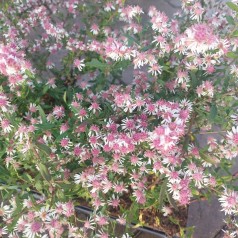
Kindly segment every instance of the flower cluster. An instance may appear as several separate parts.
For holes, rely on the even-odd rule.
[[[37,238],[83,237],[116,238],[114,230],[116,223],[130,227],[130,222],[145,225],[142,214],[147,209],[161,212],[162,216],[173,216],[173,210],[187,207],[190,203],[200,198],[207,199],[212,195],[216,194],[226,215],[237,215],[238,197],[235,184],[237,173],[231,174],[230,170],[233,160],[238,154],[237,75],[237,13],[238,6],[235,1],[225,4],[219,1],[182,0],[182,9],[171,19],[152,5],[146,13],[140,6],[132,6],[121,0],[92,0],[49,1],[18,0],[0,3],[0,136],[0,182],[2,187],[0,213],[1,221],[0,236]],[[77,205],[91,207],[87,217],[82,217],[77,211]],[[130,238],[130,233],[121,234],[121,238]],[[205,136],[206,146],[198,139]],[[180,222],[171,217],[176,226]]]

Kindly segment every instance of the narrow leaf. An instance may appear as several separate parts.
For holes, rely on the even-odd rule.
[[[45,180],[50,181],[51,180],[51,176],[48,169],[47,168],[44,164],[40,163],[39,165],[38,163],[38,167],[40,172],[42,176]]]
[[[178,210],[178,208],[175,201],[171,195],[167,190],[166,192],[169,203],[173,206],[172,207],[176,209],[174,210]]]
[[[51,150],[47,145],[40,143],[36,141],[35,144],[41,151],[43,151],[48,155],[52,154],[51,153]]]
[[[44,112],[44,111],[40,105],[37,106],[39,107],[37,107],[41,118],[43,123],[44,123],[48,120],[46,120],[46,116]]]
[[[67,92],[65,90],[63,97],[64,102],[67,103]]]
[[[166,194],[167,184],[167,179],[165,180],[164,181],[160,189],[159,200],[159,207],[158,205],[159,209],[162,209],[164,203],[164,199]]]
[[[234,3],[230,2],[228,2],[226,3],[228,7],[237,12],[238,12],[238,5]]]
[[[211,121],[212,119],[212,122],[215,118],[217,114],[217,108],[215,104],[214,103],[211,107],[210,113],[209,117]]]
[[[233,52],[229,52],[225,55],[227,55],[227,57],[235,59],[236,57],[237,59],[237,54],[236,54]]]
[[[238,35],[238,30],[237,30],[232,33],[232,37],[237,37]]]
[[[108,65],[105,63],[103,63],[96,59],[92,59],[92,61],[86,63],[86,67],[87,66],[99,69],[105,69]]]

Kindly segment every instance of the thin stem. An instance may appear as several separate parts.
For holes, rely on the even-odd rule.
[[[194,111],[193,114],[192,114],[190,122],[189,127],[185,136],[185,139],[183,145],[183,151],[182,155],[183,157],[186,152],[185,150],[186,148],[186,146],[189,142],[189,137],[191,133],[193,125],[195,121],[196,117],[196,113]]]
[[[226,131],[214,131],[210,132],[204,132],[196,133],[194,134],[200,135],[213,134],[226,133]]]

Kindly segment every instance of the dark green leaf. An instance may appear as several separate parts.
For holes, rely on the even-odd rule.
[[[36,141],[35,143],[38,148],[42,151],[43,151],[48,155],[52,154],[51,153],[51,150],[47,145],[40,143]]]
[[[86,63],[86,67],[87,66],[103,70],[104,69],[108,67],[109,66],[105,63],[100,62],[98,59],[92,59],[92,61]]]
[[[232,16],[226,16],[226,18],[229,24],[235,25],[233,24],[235,24],[234,19]]]
[[[209,117],[211,121],[212,120],[213,121],[217,115],[217,108],[215,104],[214,103],[211,107],[210,113]]]
[[[48,169],[44,164],[40,163],[39,162],[38,167],[40,172],[42,176],[45,180],[50,181],[51,180],[51,176]]]
[[[43,95],[47,93],[46,92],[49,90],[49,86],[47,85],[43,87],[42,93]]]
[[[40,105],[37,106],[39,107],[37,107],[40,115],[43,123],[44,123],[48,120],[46,120],[46,116],[44,112],[44,111]]]

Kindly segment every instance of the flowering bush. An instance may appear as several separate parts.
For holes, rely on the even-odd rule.
[[[218,196],[222,209],[227,215],[231,230],[223,231],[231,237],[237,237],[235,216],[238,211],[237,173],[230,169],[234,159],[238,155],[237,68],[237,49],[238,43],[237,20],[238,6],[235,0],[226,4],[216,1],[182,0],[182,10],[171,19],[151,5],[147,14],[139,6],[128,5],[122,0],[107,1],[61,0],[17,0],[1,2],[0,23],[0,126],[1,130],[0,157],[1,202],[0,215],[2,219],[0,234],[9,237],[48,237],[52,238],[67,237],[115,237],[114,226],[116,222],[128,226],[133,222],[138,226],[146,225],[141,212],[147,209],[159,210],[177,224],[171,213],[199,199],[206,199],[214,195]],[[84,221],[75,213],[75,206],[84,203],[92,208],[91,216]],[[197,137],[204,134],[208,135],[206,146],[199,145]],[[123,72],[134,67],[133,78],[123,78]],[[113,212],[117,214],[117,220],[108,219]],[[181,226],[180,236],[186,236],[186,231]],[[128,228],[122,238],[131,237]],[[150,18],[142,22],[146,14]]]

